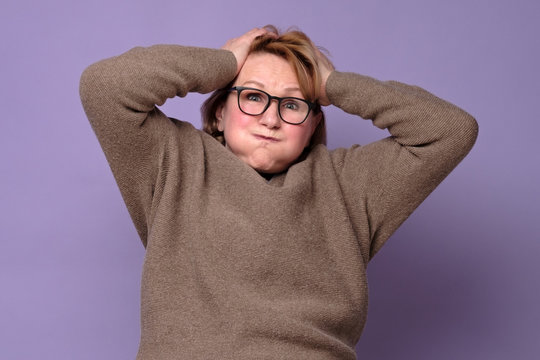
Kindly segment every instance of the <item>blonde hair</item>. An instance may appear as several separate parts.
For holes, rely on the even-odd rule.
[[[317,61],[317,50],[306,34],[298,30],[290,30],[281,34],[273,25],[269,25],[264,28],[278,36],[265,35],[257,37],[251,45],[249,53],[267,53],[276,55],[284,59],[292,66],[298,79],[300,89],[305,99],[316,104],[312,110],[314,115],[320,115],[320,121],[312,136],[308,147],[311,148],[318,144],[326,144],[326,135],[325,116],[318,101],[321,84],[321,77]],[[218,128],[218,121],[216,117],[216,111],[226,101],[230,88],[236,79],[224,88],[217,90],[205,101],[201,107],[203,130],[211,135],[223,144],[225,144],[223,133]]]

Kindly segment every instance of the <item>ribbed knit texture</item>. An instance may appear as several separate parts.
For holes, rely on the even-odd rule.
[[[366,265],[397,228],[468,152],[476,139],[477,124],[467,113],[419,88],[395,82],[383,82],[357,74],[333,72],[327,82],[326,89],[331,102],[345,111],[372,120],[376,127],[389,129],[391,136],[372,144],[331,151],[319,144],[302,160],[268,182],[213,138],[186,123],[168,118],[155,107],[170,98],[193,92],[206,93],[226,85],[235,76],[236,60],[229,51],[167,45],[136,48],[120,56],[95,63],[82,74],[80,93],[85,110],[99,140],[146,251],[142,279],[141,340],[137,359],[190,359],[284,359],[335,360],[356,359],[354,349],[366,320],[367,302]]]

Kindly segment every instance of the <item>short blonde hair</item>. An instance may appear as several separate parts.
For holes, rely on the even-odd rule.
[[[290,30],[281,34],[273,25],[269,25],[264,28],[278,36],[263,35],[256,38],[251,45],[249,53],[267,53],[276,55],[284,59],[292,66],[298,79],[300,89],[305,99],[316,104],[312,110],[314,114],[320,116],[320,121],[311,138],[309,148],[313,147],[318,144],[326,144],[326,130],[324,113],[317,101],[320,95],[321,77],[317,61],[317,50],[306,34],[298,30]],[[216,117],[216,110],[225,103],[230,89],[236,79],[224,88],[217,90],[205,101],[201,107],[203,130],[211,135],[223,144],[225,144],[223,133],[218,128],[218,121]]]

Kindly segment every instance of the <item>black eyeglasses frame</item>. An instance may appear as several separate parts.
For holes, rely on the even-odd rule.
[[[234,86],[229,89],[229,92],[237,91],[237,101],[240,111],[247,115],[253,116],[257,116],[263,114],[270,106],[272,100],[276,100],[278,103],[278,112],[280,119],[286,123],[293,125],[299,125],[305,122],[305,120],[309,117],[310,111],[318,105],[301,98],[295,97],[279,97],[271,95],[264,91],[256,88],[239,86]],[[240,93],[244,90],[251,90],[258,91],[265,94],[269,100],[262,111],[257,114],[253,114],[245,112],[240,105]],[[308,110],[304,119],[300,122],[296,123],[290,122],[284,119],[281,113],[281,102],[287,99],[293,99],[298,100],[304,102],[308,105]]]

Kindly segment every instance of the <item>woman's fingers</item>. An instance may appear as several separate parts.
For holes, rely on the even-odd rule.
[[[321,84],[319,96],[319,103],[324,106],[330,105],[330,102],[327,96],[326,91],[326,82],[331,72],[335,70],[334,66],[332,64],[326,56],[312,43],[316,53],[317,58],[317,62],[319,69],[321,77]]]
[[[228,40],[222,48],[223,49],[231,51],[235,55],[237,62],[237,74],[238,74],[244,63],[249,53],[250,47],[253,41],[259,36],[272,33],[263,28],[254,28],[238,37],[234,38]]]

